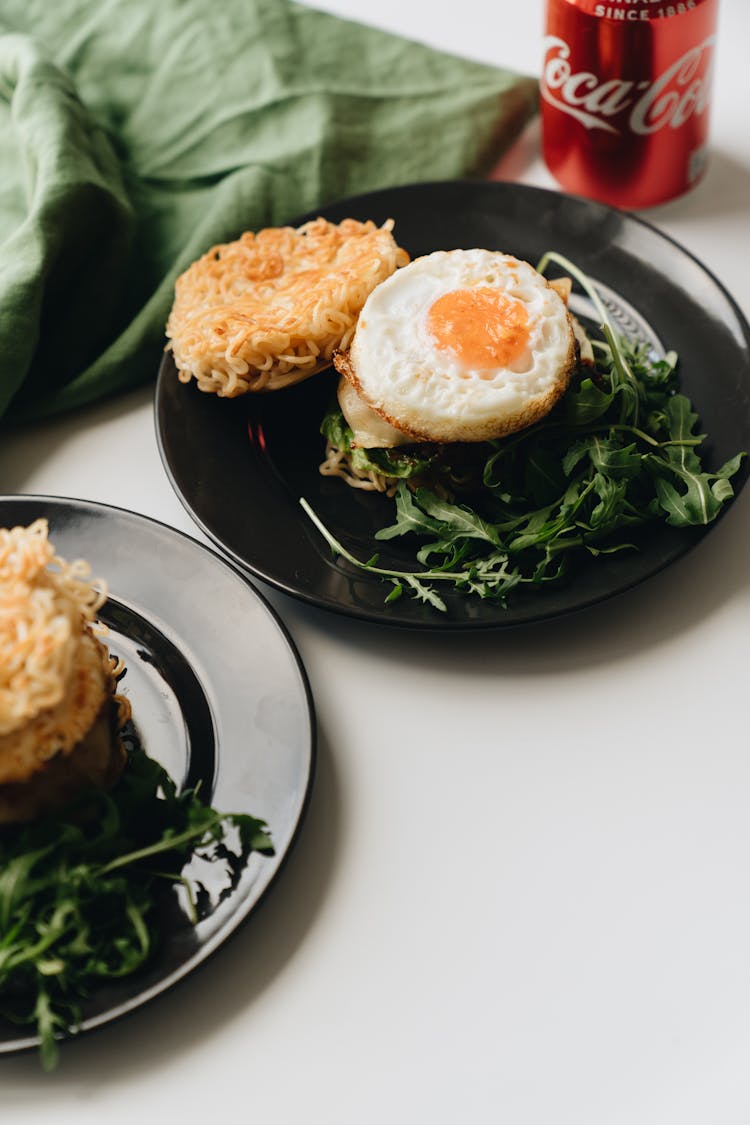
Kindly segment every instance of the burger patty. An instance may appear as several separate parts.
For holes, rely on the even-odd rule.
[[[125,752],[117,733],[117,721],[118,709],[112,697],[105,699],[93,724],[83,738],[66,754],[58,753],[26,781],[0,784],[0,824],[21,823],[31,821],[68,803],[77,793],[88,788],[111,788],[119,778],[125,762]]]

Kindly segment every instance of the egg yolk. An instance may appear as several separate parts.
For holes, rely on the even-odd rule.
[[[527,348],[529,341],[528,315],[523,303],[492,287],[486,286],[467,289],[457,289],[444,294],[431,304],[428,314],[428,328],[438,347],[453,352],[464,366],[480,370],[492,367],[507,366],[521,357]]]

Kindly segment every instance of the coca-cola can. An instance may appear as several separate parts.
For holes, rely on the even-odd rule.
[[[664,202],[684,193],[696,183],[706,167],[709,118],[718,0],[605,0],[546,0],[546,27],[541,84],[543,151],[549,170],[566,190],[627,209],[640,209]]]

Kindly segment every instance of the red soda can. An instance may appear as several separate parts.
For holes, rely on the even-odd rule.
[[[544,160],[564,189],[629,210],[647,207],[675,198],[697,183],[706,165],[710,99],[716,31],[717,0],[605,0],[546,0],[546,28],[541,86]]]

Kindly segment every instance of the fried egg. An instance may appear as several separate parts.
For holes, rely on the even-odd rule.
[[[484,249],[437,251],[407,264],[377,286],[364,304],[349,352],[336,355],[335,364],[369,409],[410,441],[469,442],[494,439],[524,428],[546,414],[566,390],[577,357],[574,330],[564,300],[532,266],[511,256]]]

